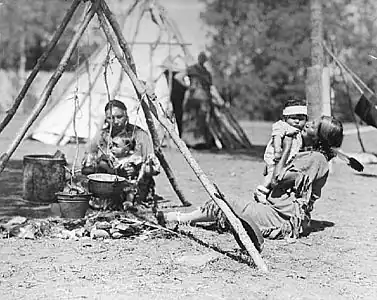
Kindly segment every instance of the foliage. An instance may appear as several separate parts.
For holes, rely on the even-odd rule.
[[[209,36],[211,40],[210,50],[215,80],[231,92],[234,106],[243,117],[258,119],[274,120],[278,118],[284,101],[290,97],[305,98],[305,86],[306,68],[310,63],[310,21],[309,0],[283,0],[279,1],[267,0],[202,0],[207,5],[202,17],[210,29]],[[374,70],[375,66],[368,56],[376,48],[376,18],[374,14],[377,4],[372,0],[335,0],[323,2],[323,19],[324,37],[338,56],[368,84],[374,87],[377,83]],[[333,104],[335,112],[343,119],[349,120],[351,116],[347,90],[342,77],[335,65],[328,59],[336,72],[333,81],[336,98]],[[351,88],[353,102],[360,96]]]
[[[71,6],[71,1],[55,0],[9,0],[4,2],[0,9],[0,46],[2,50],[0,58],[0,67],[6,69],[13,69],[18,67],[20,61],[21,51],[20,43],[23,36],[25,40],[26,69],[31,69],[40,55],[41,55],[67,10]],[[82,9],[77,11],[58,44],[44,66],[44,70],[48,70],[56,66],[63,54],[72,36],[75,24],[78,22]],[[81,47],[81,53],[76,52],[76,55],[87,55],[91,50],[91,45]],[[76,63],[77,57],[72,59],[72,64]]]

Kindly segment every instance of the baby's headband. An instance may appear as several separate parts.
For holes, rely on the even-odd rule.
[[[284,116],[293,115],[307,115],[307,107],[305,106],[299,105],[295,105],[297,106],[289,106],[283,109],[283,114]]]

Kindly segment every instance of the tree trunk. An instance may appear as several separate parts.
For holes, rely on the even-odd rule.
[[[314,119],[322,115],[323,110],[322,97],[323,94],[322,89],[322,80],[324,56],[322,43],[323,37],[322,4],[322,0],[310,0],[311,26],[311,67],[308,68],[307,72],[306,91],[306,95],[308,103],[308,111],[309,119]]]

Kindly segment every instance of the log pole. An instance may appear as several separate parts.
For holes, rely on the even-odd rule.
[[[159,106],[154,104],[155,96],[148,94],[144,83],[140,81],[132,70],[129,64],[125,59],[115,41],[109,31],[109,26],[105,26],[106,22],[103,12],[99,9],[97,14],[101,22],[101,26],[104,31],[108,41],[116,57],[121,65],[123,70],[128,75],[136,90],[141,96],[143,100],[148,99],[148,103],[153,114],[161,124],[168,132],[182,154],[200,181],[211,198],[220,208],[228,219],[231,225],[238,235],[242,244],[243,244],[253,260],[256,266],[263,271],[268,271],[267,266],[248,235],[239,219],[234,214],[229,206],[222,198],[218,196],[218,189],[213,185],[195,160],[184,142],[179,137],[174,128],[174,125],[165,118]],[[117,35],[122,35],[122,33],[118,31]],[[131,53],[125,55],[131,57]]]

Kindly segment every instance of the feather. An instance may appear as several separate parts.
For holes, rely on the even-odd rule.
[[[340,149],[333,149],[333,150],[337,155],[338,157],[344,161],[353,169],[359,172],[361,172],[364,170],[364,166],[358,160],[353,157],[351,157],[346,154]]]

